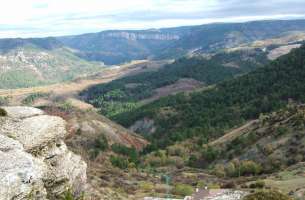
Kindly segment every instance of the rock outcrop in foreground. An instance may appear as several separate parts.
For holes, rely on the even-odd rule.
[[[68,190],[74,193],[74,195],[81,195],[85,189],[86,183],[86,163],[78,156],[68,150],[66,145],[63,140],[67,133],[65,127],[66,123],[63,119],[58,117],[45,115],[43,111],[35,108],[25,107],[3,107],[7,112],[7,116],[0,118],[0,200],[39,199],[59,199]]]

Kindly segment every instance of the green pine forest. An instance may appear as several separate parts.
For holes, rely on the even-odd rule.
[[[254,49],[256,50],[227,52],[219,53],[208,59],[198,56],[189,58],[185,57],[165,66],[161,70],[150,72],[144,72],[136,75],[130,76],[112,81],[112,83],[96,85],[81,93],[89,103],[100,109],[102,114],[112,119],[116,119],[119,114],[132,111],[142,106],[140,101],[150,97],[155,94],[155,89],[163,87],[174,83],[183,78],[190,78],[201,82],[205,86],[213,85],[227,79],[231,79],[237,75],[244,74],[257,68],[262,66],[268,62],[266,55],[262,50]],[[232,64],[235,66],[226,66],[227,62]]]
[[[248,120],[258,118],[261,113],[268,113],[279,109],[285,106],[290,99],[300,103],[304,102],[305,98],[305,85],[303,81],[305,76],[305,45],[298,49],[294,50],[289,54],[284,56],[263,67],[243,76],[222,82],[212,89],[207,90],[190,94],[180,94],[163,98],[157,101],[134,110],[130,112],[123,113],[114,117],[117,122],[127,127],[131,126],[133,123],[146,117],[153,119],[157,127],[156,132],[152,135],[147,135],[147,138],[153,143],[147,148],[148,152],[159,148],[163,148],[177,141],[181,141],[195,136],[199,136],[203,139],[210,140],[224,134],[224,131],[240,125]]]

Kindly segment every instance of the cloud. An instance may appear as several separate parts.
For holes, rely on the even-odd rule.
[[[230,22],[269,19],[305,18],[305,1],[303,0],[231,0],[134,0],[130,1],[114,0],[24,0],[0,0],[4,1],[0,8],[0,37],[37,37],[76,34],[91,32],[95,32],[108,29],[142,29],[201,24],[215,22]]]

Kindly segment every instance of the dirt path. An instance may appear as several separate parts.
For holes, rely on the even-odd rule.
[[[212,146],[219,145],[229,141],[231,141],[236,138],[242,135],[246,129],[250,128],[253,124],[254,124],[259,120],[253,120],[251,121],[250,121],[244,125],[238,128],[233,130],[221,137],[214,141],[209,144]]]

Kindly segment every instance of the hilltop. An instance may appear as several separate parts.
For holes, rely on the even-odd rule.
[[[0,88],[3,89],[11,88],[30,87],[55,83],[69,81],[81,77],[90,75],[99,72],[103,67],[103,63],[91,63],[76,56],[73,50],[66,47],[60,42],[54,38],[43,38],[41,39],[0,39]]]

